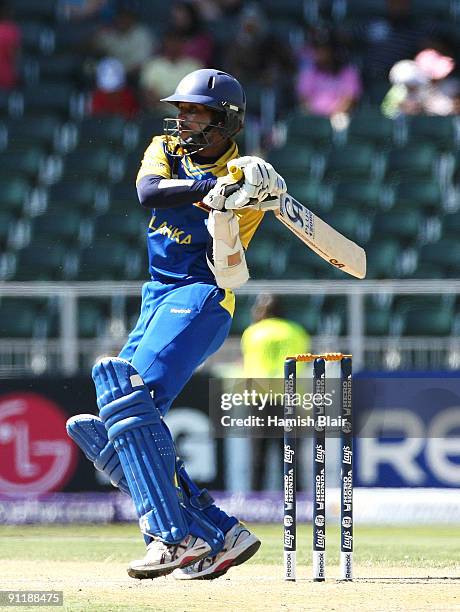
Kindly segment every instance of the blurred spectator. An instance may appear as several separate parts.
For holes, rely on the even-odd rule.
[[[318,33],[312,44],[312,65],[304,67],[299,73],[296,84],[298,99],[301,106],[307,113],[322,115],[332,117],[340,113],[348,113],[358,101],[362,92],[362,86],[360,76],[357,68],[346,62],[346,56],[343,49],[339,47],[331,35],[324,33]]]
[[[436,31],[436,27],[433,22],[425,21],[421,22],[417,20],[411,9],[411,0],[387,0],[387,17],[372,17],[362,23],[352,26],[352,32],[356,53],[362,58],[362,73],[366,82],[387,79],[390,69],[397,61],[412,57],[423,48],[426,42]]]
[[[289,46],[283,41],[277,39],[269,30],[267,20],[260,6],[256,4],[252,4],[245,7],[241,13],[238,29],[235,38],[223,53],[223,63],[224,69],[234,76],[243,84],[249,97],[255,89],[260,93],[260,87],[269,87],[274,90],[278,111],[282,113],[292,108],[294,104],[294,85],[295,63],[293,54]]]
[[[283,365],[286,355],[309,352],[310,344],[310,337],[301,325],[285,318],[282,306],[278,296],[265,293],[257,297],[251,312],[253,323],[242,333],[241,344],[243,359],[244,373],[246,377],[275,378],[283,379]]]
[[[19,28],[13,20],[11,16],[10,6],[8,2],[2,1],[0,4],[0,89],[7,90],[13,89],[16,85],[18,81],[18,62],[21,44],[21,33]]]
[[[155,40],[151,31],[147,26],[140,22],[135,12],[127,7],[121,7],[115,17],[112,26],[103,29],[94,36],[93,43],[96,51],[104,55],[114,57],[121,61],[125,69],[128,74],[137,72],[145,61],[150,57],[154,46]]]
[[[429,81],[424,102],[424,106],[423,110],[425,114],[434,115],[450,115],[458,112],[458,102],[460,90],[460,84],[457,78],[450,77],[455,67],[455,63],[452,57],[445,56],[435,49],[424,49],[415,58],[415,63],[420,70],[424,73]]]
[[[382,111],[384,115],[391,118],[395,118],[401,115],[414,115],[423,113],[424,100],[426,88],[429,82],[427,77],[424,73],[413,60],[401,60],[394,65],[390,71],[389,78],[392,86],[386,95],[382,103]]]
[[[166,97],[172,91],[174,91],[177,85],[182,78],[193,71],[204,67],[202,63],[193,58],[183,56],[183,48],[182,41],[178,39],[174,33],[169,32],[163,37],[161,53],[146,62],[141,70],[139,82],[143,104],[146,110],[154,111],[157,110],[164,111],[164,104],[159,102],[160,98]]]
[[[457,78],[446,78],[454,71],[455,63],[451,57],[445,56],[434,49],[425,49],[416,56],[415,60],[404,60],[397,63],[390,71],[390,81],[392,85],[382,104],[382,110],[385,115],[392,118],[402,114],[407,115],[423,114],[428,115],[447,115],[456,114],[459,108],[460,84]]]
[[[210,33],[206,31],[199,10],[196,5],[189,1],[179,1],[172,5],[171,18],[168,30],[182,42],[182,55],[197,60],[204,67],[213,65],[214,42]]]
[[[287,355],[306,353],[310,348],[310,337],[301,325],[285,318],[278,296],[270,294],[261,294],[257,298],[252,311],[253,322],[243,333],[241,340],[241,348],[243,356],[244,375],[246,379],[256,379],[257,388],[267,392],[283,393],[283,364]],[[252,490],[261,490],[264,486],[268,447],[270,443],[281,446],[281,439],[272,440],[265,438],[251,438],[252,456],[251,460],[252,474]],[[280,449],[276,456],[283,456]]]
[[[119,115],[127,119],[133,118],[139,110],[139,106],[134,93],[130,87],[126,84],[126,74],[123,66],[121,62],[114,58],[105,58],[98,63],[96,71],[96,88],[92,93],[90,99],[90,113],[93,115]]]

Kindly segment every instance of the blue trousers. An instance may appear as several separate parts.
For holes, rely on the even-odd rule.
[[[235,302],[234,294],[207,283],[184,284],[186,283],[166,284],[156,281],[150,281],[143,285],[141,311],[138,320],[119,356],[131,362],[142,377],[146,385],[153,393],[155,404],[160,412],[164,416],[195,370],[211,355],[219,349],[228,335],[231,325]],[[237,522],[236,518],[228,515],[213,504],[204,513],[225,533]],[[191,495],[200,491],[190,479]]]
[[[166,284],[155,281],[144,283],[142,291],[142,304],[139,318],[119,356],[131,362],[142,377],[145,383],[153,393],[155,403],[160,412],[164,416],[177,396],[200,364],[220,348],[229,333],[234,307],[235,298],[232,292],[220,289],[214,285],[202,283],[183,284],[185,283]]]

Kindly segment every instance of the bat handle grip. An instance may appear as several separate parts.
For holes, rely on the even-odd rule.
[[[229,173],[232,177],[235,182],[239,182],[244,176],[243,170],[237,166],[233,166],[235,165],[229,167]]]

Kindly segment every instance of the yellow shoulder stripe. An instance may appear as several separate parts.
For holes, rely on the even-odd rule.
[[[171,170],[168,159],[163,148],[164,139],[160,136],[156,136],[152,140],[150,144],[147,148],[142,159],[141,166],[136,179],[136,184],[144,177],[150,175],[156,175],[167,179],[171,179]]]

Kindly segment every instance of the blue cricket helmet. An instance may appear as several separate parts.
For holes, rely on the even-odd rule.
[[[201,104],[222,114],[223,118],[222,127],[228,137],[235,135],[243,127],[246,105],[246,98],[243,88],[237,79],[225,72],[214,69],[201,69],[190,73],[181,80],[173,94],[161,100],[172,104],[176,106],[181,102]]]

